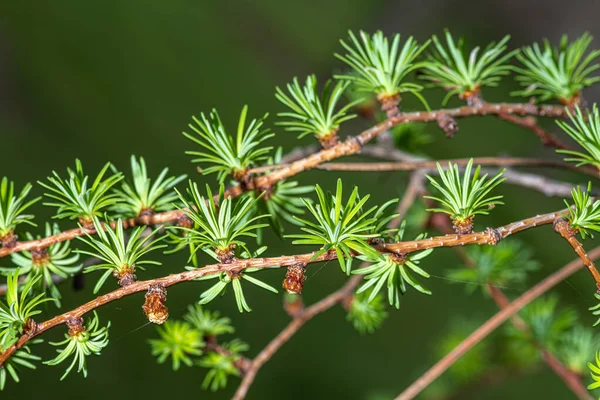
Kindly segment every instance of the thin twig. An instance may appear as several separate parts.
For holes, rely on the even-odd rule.
[[[600,274],[596,268],[593,261],[585,251],[582,245],[576,237],[576,232],[571,228],[568,220],[564,218],[559,218],[554,223],[554,230],[562,236],[568,242],[587,268],[595,280],[599,290],[600,290]]]
[[[574,150],[569,146],[560,141],[557,137],[546,131],[541,127],[537,123],[536,118],[532,116],[523,117],[519,117],[514,115],[506,114],[498,114],[498,117],[519,126],[529,129],[535,133],[540,139],[543,145],[560,149]]]
[[[399,395],[395,400],[410,400],[414,398],[452,365],[472,348],[480,342],[525,306],[576,272],[585,265],[579,258],[566,265],[537,284],[497,313],[483,324],[449,353],[428,370],[419,378]],[[592,398],[585,389],[581,390],[579,385],[571,387],[580,400],[589,400]],[[600,246],[592,250],[589,255],[593,259],[600,258]]]

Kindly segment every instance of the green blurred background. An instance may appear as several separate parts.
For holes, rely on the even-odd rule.
[[[334,0],[326,1],[3,1],[0,7],[0,173],[19,182],[43,180],[53,169],[62,172],[78,157],[92,173],[109,160],[128,173],[130,154],[145,156],[153,175],[166,165],[175,173],[186,173],[199,182],[215,183],[213,178],[198,176],[184,151],[192,146],[181,134],[192,115],[217,107],[226,124],[234,124],[242,105],[249,104],[253,117],[270,111],[270,122],[281,107],[274,98],[274,87],[314,72],[322,80],[343,66],[333,57],[348,29],[382,30],[423,39],[448,27],[455,35],[465,35],[470,44],[482,44],[511,33],[514,48],[547,37],[555,42],[563,32],[578,35],[586,30],[598,36],[596,17],[599,6],[595,2],[521,1],[515,0],[498,2]],[[435,293],[430,298],[409,290],[399,311],[392,311],[382,330],[362,337],[344,320],[344,311],[338,307],[310,321],[260,372],[250,392],[250,399],[391,399],[435,361],[433,346],[456,317],[486,319],[497,309],[478,292],[468,297],[463,287],[433,276],[425,284]],[[142,293],[108,305],[100,310],[101,321],[112,320],[111,343],[102,356],[89,359],[89,378],[73,374],[58,385],[63,368],[40,367],[37,372],[24,372],[21,385],[10,382],[0,398],[125,399],[179,397],[217,399],[230,398],[239,381],[233,378],[226,390],[215,393],[200,390],[205,370],[187,367],[174,374],[167,365],[158,365],[150,354],[147,338],[157,335],[141,313]],[[425,131],[437,140],[419,149],[431,157],[491,156],[504,154],[554,157],[552,150],[544,149],[533,134],[490,117],[460,121],[460,133],[450,141],[433,125]],[[281,307],[282,297],[249,288],[247,296],[255,312],[239,315],[230,292],[210,305],[235,319],[236,335],[251,345],[249,356],[255,355],[290,320]],[[464,399],[567,399],[573,396],[545,366],[537,372],[507,380],[505,384],[466,393]],[[504,185],[505,206],[497,208],[489,218],[479,218],[480,227],[496,225],[560,208],[563,200]],[[547,227],[519,235],[536,253],[543,266],[529,281],[534,283],[574,257],[568,246]],[[406,173],[369,174],[340,174],[345,182],[356,184],[377,202],[402,195],[407,179]],[[334,263],[309,268],[304,299],[309,304],[339,287],[346,279]],[[576,306],[588,326],[592,320],[586,313],[594,286],[583,271],[556,289],[563,302]],[[206,283],[190,283],[170,288],[168,304],[173,318],[181,317],[187,305],[197,300]],[[459,262],[450,250],[438,250],[424,262],[423,267],[437,277]],[[163,267],[139,275],[143,278],[181,271],[186,263],[183,255],[165,258]],[[338,173],[306,172],[297,177],[302,184],[320,183],[331,189]],[[275,143],[288,150],[311,142],[275,128]],[[66,308],[92,298],[90,285],[82,292],[72,292],[68,284],[62,286]],[[516,86],[510,77],[501,89],[485,92],[486,100],[504,101]],[[288,254],[298,250],[270,236],[270,255]],[[369,125],[367,121],[355,120],[343,126],[342,135],[356,134]],[[285,272],[274,270],[260,275],[277,287]],[[583,178],[552,170],[548,175],[581,184]],[[442,93],[432,90],[425,92],[432,106],[437,108]],[[52,214],[40,204],[34,209],[40,223]],[[57,327],[44,338],[59,339],[65,329]],[[47,346],[40,346],[45,360],[53,354]],[[525,288],[513,288],[506,293],[515,297]],[[411,99],[407,99],[406,108],[420,107]],[[598,96],[589,91],[585,96],[590,103]],[[74,225],[62,221],[64,229]]]

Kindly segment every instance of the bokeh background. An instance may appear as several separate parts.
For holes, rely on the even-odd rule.
[[[78,157],[93,174],[108,160],[127,172],[131,153],[145,157],[153,174],[167,165],[173,173],[186,173],[198,182],[215,184],[213,177],[198,176],[184,151],[193,146],[181,135],[192,115],[216,107],[227,124],[234,124],[242,106],[247,103],[254,117],[270,111],[270,123],[281,108],[274,97],[274,87],[314,72],[322,81],[343,66],[333,57],[348,29],[382,30],[423,39],[446,28],[477,45],[512,34],[511,46],[518,47],[547,37],[555,43],[564,32],[576,36],[587,30],[600,38],[597,17],[600,5],[592,1],[565,2],[505,0],[500,2],[343,0],[311,1],[18,1],[4,0],[0,5],[0,173],[17,181],[19,185],[45,179],[53,169],[63,173]],[[362,337],[345,321],[344,309],[336,308],[308,323],[260,372],[250,392],[250,399],[390,399],[435,362],[435,348],[441,336],[457,318],[485,320],[497,309],[478,292],[468,297],[463,287],[438,277],[459,262],[450,250],[438,250],[422,265],[434,276],[425,283],[435,295],[428,297],[409,290],[399,311],[392,311],[382,330]],[[140,310],[142,293],[101,308],[101,320],[112,320],[111,343],[101,357],[90,358],[88,379],[74,374],[58,385],[63,368],[40,367],[37,372],[24,372],[21,385],[10,382],[0,398],[124,399],[133,398],[230,398],[239,381],[233,378],[227,389],[216,393],[201,390],[204,369],[184,368],[174,374],[167,365],[158,365],[150,353],[147,339],[157,335]],[[423,131],[435,140],[419,149],[421,153],[438,158],[502,155],[555,156],[531,133],[490,117],[460,121],[460,133],[450,141],[433,125]],[[233,318],[237,336],[250,344],[249,356],[255,355],[290,319],[281,307],[282,297],[249,288],[248,297],[254,312],[239,315],[230,293],[209,306]],[[546,366],[532,373],[508,379],[505,383],[464,392],[463,399],[567,399],[573,396]],[[504,185],[505,206],[497,208],[489,218],[479,218],[480,227],[496,225],[560,208],[563,200]],[[519,235],[534,251],[543,268],[529,280],[534,283],[573,258],[572,250],[547,227]],[[338,175],[378,202],[402,195],[407,179],[406,173],[388,173],[375,176],[359,173]],[[339,287],[346,279],[335,264],[310,266],[304,301],[311,303]],[[556,288],[563,302],[577,307],[588,326],[592,319],[586,312],[594,286],[583,271]],[[169,306],[172,318],[181,317],[187,305],[197,300],[205,283],[189,283],[169,289]],[[332,189],[338,174],[312,171],[297,176],[302,184],[320,183]],[[73,292],[67,282],[62,288],[66,308],[92,298],[90,285],[82,292]],[[276,128],[274,143],[288,149],[312,143]],[[184,256],[170,256],[159,270],[148,271],[144,278],[183,270]],[[484,93],[488,100],[504,101],[516,86],[510,77],[502,88]],[[295,252],[289,243],[269,237],[270,255]],[[342,135],[358,133],[370,123],[357,119],[343,126]],[[581,183],[582,178],[560,171],[543,171],[554,177]],[[275,270],[260,275],[278,287],[284,272]],[[35,209],[39,223],[50,217],[52,211],[38,204]],[[438,106],[442,93],[432,90],[425,92],[432,106]],[[45,337],[52,340],[62,337],[64,328],[56,328]],[[584,93],[590,103],[598,98],[596,91]],[[418,108],[420,104],[407,97],[406,108]],[[507,293],[515,297],[526,288],[511,288]],[[42,345],[44,358],[52,356],[52,350]]]

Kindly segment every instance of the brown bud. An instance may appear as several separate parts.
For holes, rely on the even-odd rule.
[[[458,130],[458,126],[455,118],[448,114],[441,114],[437,120],[438,127],[444,131],[445,135],[449,138],[453,138]]]
[[[320,136],[319,139],[321,146],[325,149],[331,148],[332,147],[339,143],[339,138],[337,134],[339,130],[339,128],[334,129],[334,130],[327,134]]]
[[[32,263],[36,266],[41,266],[47,264],[49,261],[49,256],[46,248],[43,248],[39,249],[35,249],[31,250]]]
[[[473,224],[474,216],[464,219],[454,219],[453,221],[453,225],[454,231],[458,234],[469,234],[473,232]]]
[[[232,263],[235,259],[235,250],[236,246],[235,244],[231,244],[225,249],[215,249],[215,252],[221,263],[226,264],[228,264]]]
[[[10,248],[14,247],[17,243],[17,237],[12,230],[6,234],[5,235],[0,237],[0,244],[1,244],[3,248]]]
[[[85,331],[84,323],[83,319],[79,317],[75,317],[68,320],[67,320],[66,324],[69,328],[68,333],[69,336],[74,337],[72,336],[77,336]]]
[[[288,293],[293,294],[301,294],[303,289],[303,284],[306,279],[305,273],[306,269],[306,263],[297,263],[289,266],[288,267],[285,278],[283,282],[283,287]]]
[[[118,282],[121,287],[124,287],[130,285],[135,282],[136,282],[137,278],[135,274],[135,266],[128,266],[130,267],[125,267],[115,271],[113,274],[114,277],[118,279]]]
[[[167,292],[165,287],[160,284],[156,284],[149,287],[145,297],[145,302],[142,308],[149,321],[156,324],[163,324],[169,317],[168,309],[165,305]]]
[[[386,95],[378,94],[377,99],[381,105],[381,110],[386,113],[386,118],[392,118],[400,114],[399,105],[401,101],[401,98],[399,94],[391,95]]]

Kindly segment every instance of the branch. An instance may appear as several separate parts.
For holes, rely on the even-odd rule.
[[[571,228],[569,221],[564,218],[559,218],[553,223],[554,230],[562,236],[571,246],[575,252],[580,258],[591,274],[596,282],[598,288],[600,291],[600,274],[596,268],[592,260],[583,248],[582,244],[576,239],[576,231]]]
[[[427,112],[415,112],[401,114],[388,119],[364,131],[355,137],[350,137],[332,147],[293,162],[266,175],[257,177],[244,188],[240,185],[231,187],[225,192],[225,197],[236,197],[240,195],[246,190],[265,190],[280,181],[334,159],[358,153],[362,147],[378,135],[396,125],[413,122],[430,122],[435,121],[443,115],[448,115],[456,118],[461,117],[507,114],[524,115],[533,115],[549,117],[561,117],[565,115],[564,107],[556,105],[512,104],[506,103],[490,104],[486,103],[478,106],[465,106],[452,109],[443,109]],[[9,248],[0,248],[0,257],[4,257],[12,253],[27,250],[44,248],[56,243],[73,239],[85,235],[84,229],[77,228],[38,240],[19,242]],[[166,212],[130,219],[123,221],[124,228],[128,228],[141,225],[153,225],[176,221],[185,215],[181,210],[172,210]]]
[[[355,275],[341,288],[337,291],[329,295],[313,305],[305,309],[300,313],[296,315],[292,321],[254,358],[241,383],[232,399],[237,400],[245,398],[247,392],[254,380],[259,369],[305,324],[309,320],[315,316],[329,309],[339,303],[352,294],[354,289],[362,280],[362,276]]]
[[[386,162],[372,163],[325,163],[316,168],[329,171],[359,171],[363,172],[384,171],[409,171],[419,169],[436,169],[438,163],[443,166],[447,165],[450,162],[459,166],[466,166],[469,162],[471,158],[464,158],[460,159],[455,159],[424,161]],[[530,158],[498,157],[477,157],[472,159],[475,165],[508,166],[527,166],[534,167],[541,166],[562,168],[566,168],[574,170],[582,170],[574,165],[559,161],[553,160]],[[597,176],[597,169],[594,175]]]
[[[507,121],[519,126],[532,130],[540,139],[543,145],[560,149],[574,150],[568,146],[563,143],[556,137],[539,126],[535,118],[531,116],[522,118],[514,115],[506,114],[498,114],[499,118]]]
[[[161,285],[166,287],[183,282],[190,281],[203,276],[217,274],[225,272],[238,273],[247,268],[266,268],[275,266],[284,267],[299,263],[312,263],[336,259],[337,255],[334,251],[315,256],[316,252],[297,255],[248,259],[239,259],[227,264],[213,264],[200,268],[175,274],[160,278],[136,282],[101,296],[79,307],[38,324],[28,333],[21,336],[17,343],[4,351],[0,356],[0,367],[17,350],[34,337],[53,327],[64,323],[73,318],[77,318],[105,304],[135,293],[145,291],[152,285]],[[502,239],[512,234],[531,228],[552,223],[568,211],[563,210],[541,215],[514,222],[496,229],[489,228],[482,232],[461,235],[453,234],[412,241],[393,243],[374,246],[378,251],[385,253],[392,252],[405,255],[409,253],[433,248],[461,246],[472,244],[487,245],[495,245]]]
[[[496,329],[514,315],[522,308],[582,268],[584,264],[580,259],[576,259],[549,276],[533,287],[488,320],[443,358],[439,361],[399,395],[395,400],[411,400],[443,373],[452,365],[478,343],[484,339]],[[578,398],[582,400],[591,400],[590,394],[580,385],[570,389],[577,393]],[[590,252],[590,257],[595,259],[600,257],[600,246]]]

